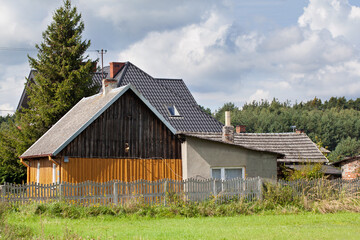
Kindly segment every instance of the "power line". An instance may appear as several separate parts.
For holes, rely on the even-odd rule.
[[[0,47],[0,51],[35,51],[38,49],[32,48],[22,48],[6,47]]]
[[[96,50],[100,55],[101,53],[101,57],[102,69],[102,79],[104,79],[103,64],[103,55],[107,53],[107,50],[102,49],[100,50]]]
[[[10,110],[0,109],[0,111],[14,112],[16,111],[14,110]]]
[[[36,48],[32,48],[18,47],[20,48],[12,47],[0,47],[0,51],[37,51],[37,49]],[[98,50],[97,50],[90,49],[90,50],[85,51],[87,52],[98,52]]]

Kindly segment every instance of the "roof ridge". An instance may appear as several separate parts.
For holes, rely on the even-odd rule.
[[[123,79],[130,63],[131,62],[125,62],[124,66],[120,69],[120,70],[114,77],[114,79],[120,78],[118,80],[117,87],[120,87]]]
[[[179,78],[161,78],[155,77],[157,78],[152,77],[156,80],[163,80],[178,81],[183,81],[183,79]]]

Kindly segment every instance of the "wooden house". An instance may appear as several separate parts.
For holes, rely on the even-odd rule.
[[[175,132],[184,131],[220,131],[223,125],[201,110],[181,79],[155,79],[128,62],[111,64],[111,80],[106,80],[100,93],[90,97],[84,98],[77,104],[27,150],[20,156],[21,162],[27,166],[27,182],[50,183],[62,181],[71,182],[80,182],[88,180],[103,182],[115,179],[126,181],[133,181],[138,179],[155,180],[165,178],[182,179],[181,146],[181,137]],[[142,90],[141,94],[137,89]]]
[[[26,151],[21,156],[21,162],[27,166],[27,182],[50,183],[65,181],[74,183],[90,180],[98,182],[104,182],[115,179],[123,181],[131,181],[142,179],[151,181],[166,178],[179,180],[189,178],[216,178],[227,179],[237,177],[254,177],[277,178],[277,161],[286,161],[300,153],[298,146],[300,142],[304,141],[300,162],[311,158],[315,161],[327,162],[326,158],[318,154],[316,147],[307,136],[286,134],[272,136],[277,139],[280,145],[271,147],[275,139],[267,138],[272,135],[234,134],[234,127],[225,126],[203,111],[201,109],[182,80],[154,78],[129,62],[125,63],[110,63],[110,67],[105,69],[106,74],[111,79],[104,80],[101,92],[96,95],[82,99]],[[257,144],[266,138],[263,144]]]

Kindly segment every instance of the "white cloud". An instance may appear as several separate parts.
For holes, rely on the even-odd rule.
[[[353,97],[356,92],[352,89],[357,89],[358,73],[355,66],[360,64],[358,57],[359,53],[358,46],[352,42],[352,33],[357,32],[358,26],[357,18],[358,8],[349,5],[347,1],[334,0],[330,1],[318,0],[311,0],[300,17],[298,25],[280,29],[268,34],[256,32],[242,32],[235,28],[236,23],[215,10],[200,22],[168,31],[154,31],[119,54],[119,59],[128,59],[151,74],[156,73],[156,77],[182,77],[202,101],[210,103],[213,110],[225,102],[231,101],[238,102],[276,98],[283,100],[304,100],[318,96],[326,97],[342,95]],[[218,105],[206,98],[205,96],[209,96],[219,99]],[[345,30],[340,27],[344,23],[349,25]],[[237,99],[229,98],[237,95]],[[342,80],[346,78],[346,85]],[[227,96],[221,93],[227,92]]]
[[[155,77],[183,78],[201,105],[215,109],[229,101],[241,104],[252,99],[267,98],[271,100],[274,96],[280,100],[306,100],[316,96],[326,98],[332,96],[358,97],[360,68],[359,51],[360,36],[357,32],[360,26],[360,8],[349,4],[348,0],[310,0],[306,8],[297,12],[298,20],[291,25],[279,24],[287,27],[271,27],[272,31],[264,31],[266,22],[248,24],[256,18],[261,18],[268,21],[273,13],[269,12],[267,1],[241,2],[229,0],[213,1],[158,1],[74,0],[73,4],[81,11],[86,25],[85,37],[92,40],[92,49],[104,48],[109,50],[105,57],[105,64],[109,61],[131,61]],[[30,2],[25,0],[11,1],[0,0],[0,47],[32,47],[41,41],[41,32],[45,30],[55,9],[60,6],[62,2],[35,0]],[[11,108],[15,108],[23,88],[24,77],[28,74],[29,68],[25,53],[21,55],[13,53],[10,55],[0,51],[0,104],[10,104]],[[264,6],[268,15],[251,15],[258,7]],[[268,5],[288,6],[290,1],[274,1]],[[238,15],[243,13],[251,8],[248,19],[241,19]]]
[[[306,7],[302,16],[300,16],[298,22],[301,27],[308,27],[312,30],[319,30],[326,29],[331,33],[333,37],[337,37],[341,36],[346,38],[346,39],[355,43],[355,42],[360,40],[360,37],[356,30],[360,28],[360,8],[355,6],[351,6],[347,0],[310,0],[310,4]]]
[[[255,101],[259,101],[267,99],[269,99],[270,96],[269,91],[265,91],[262,89],[257,89],[255,93],[252,94],[249,98],[249,102]]]
[[[0,104],[0,116],[5,116],[9,114],[10,114],[14,113],[12,111],[11,112],[12,108],[10,104]],[[11,111],[6,111],[9,110]]]
[[[153,1],[141,0],[129,1],[107,0],[100,1],[96,0],[78,0],[79,6],[86,11],[91,13],[99,19],[103,20],[115,27],[117,31],[129,33],[132,35],[145,34],[149,31],[157,31],[180,27],[200,20],[202,15],[215,7],[220,9],[227,4],[220,1],[210,0],[205,2],[201,0],[186,1],[168,0]]]
[[[41,40],[41,33],[45,30],[46,26],[50,21],[52,17],[52,9],[54,9],[55,4],[59,5],[55,2],[49,1],[28,1],[24,0],[14,1],[6,1],[2,0],[0,3],[0,30],[1,28],[0,46],[5,47],[14,47],[19,46],[23,47],[25,46],[32,47]]]
[[[15,110],[20,99],[21,94],[24,88],[25,78],[29,73],[29,67],[27,63],[23,63],[25,64],[14,65],[5,68],[4,65],[0,64],[0,69],[3,69],[3,71],[0,71],[2,78],[0,82],[0,101],[1,105],[0,109]],[[4,112],[2,114],[7,114],[10,112]]]

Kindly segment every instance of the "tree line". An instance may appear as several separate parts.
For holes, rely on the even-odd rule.
[[[353,100],[348,100],[344,97],[332,97],[328,100],[323,102],[316,97],[312,100],[291,105],[289,101],[279,102],[276,98],[271,101],[264,100],[247,103],[241,108],[232,103],[226,103],[212,114],[219,121],[224,122],[224,111],[232,111],[232,125],[246,125],[246,131],[252,133],[274,133],[293,132],[292,126],[296,126],[297,129],[301,129],[317,144],[330,150],[331,152],[328,156],[329,160],[334,161],[339,160],[346,156],[353,156],[359,154],[360,150],[360,98]]]

